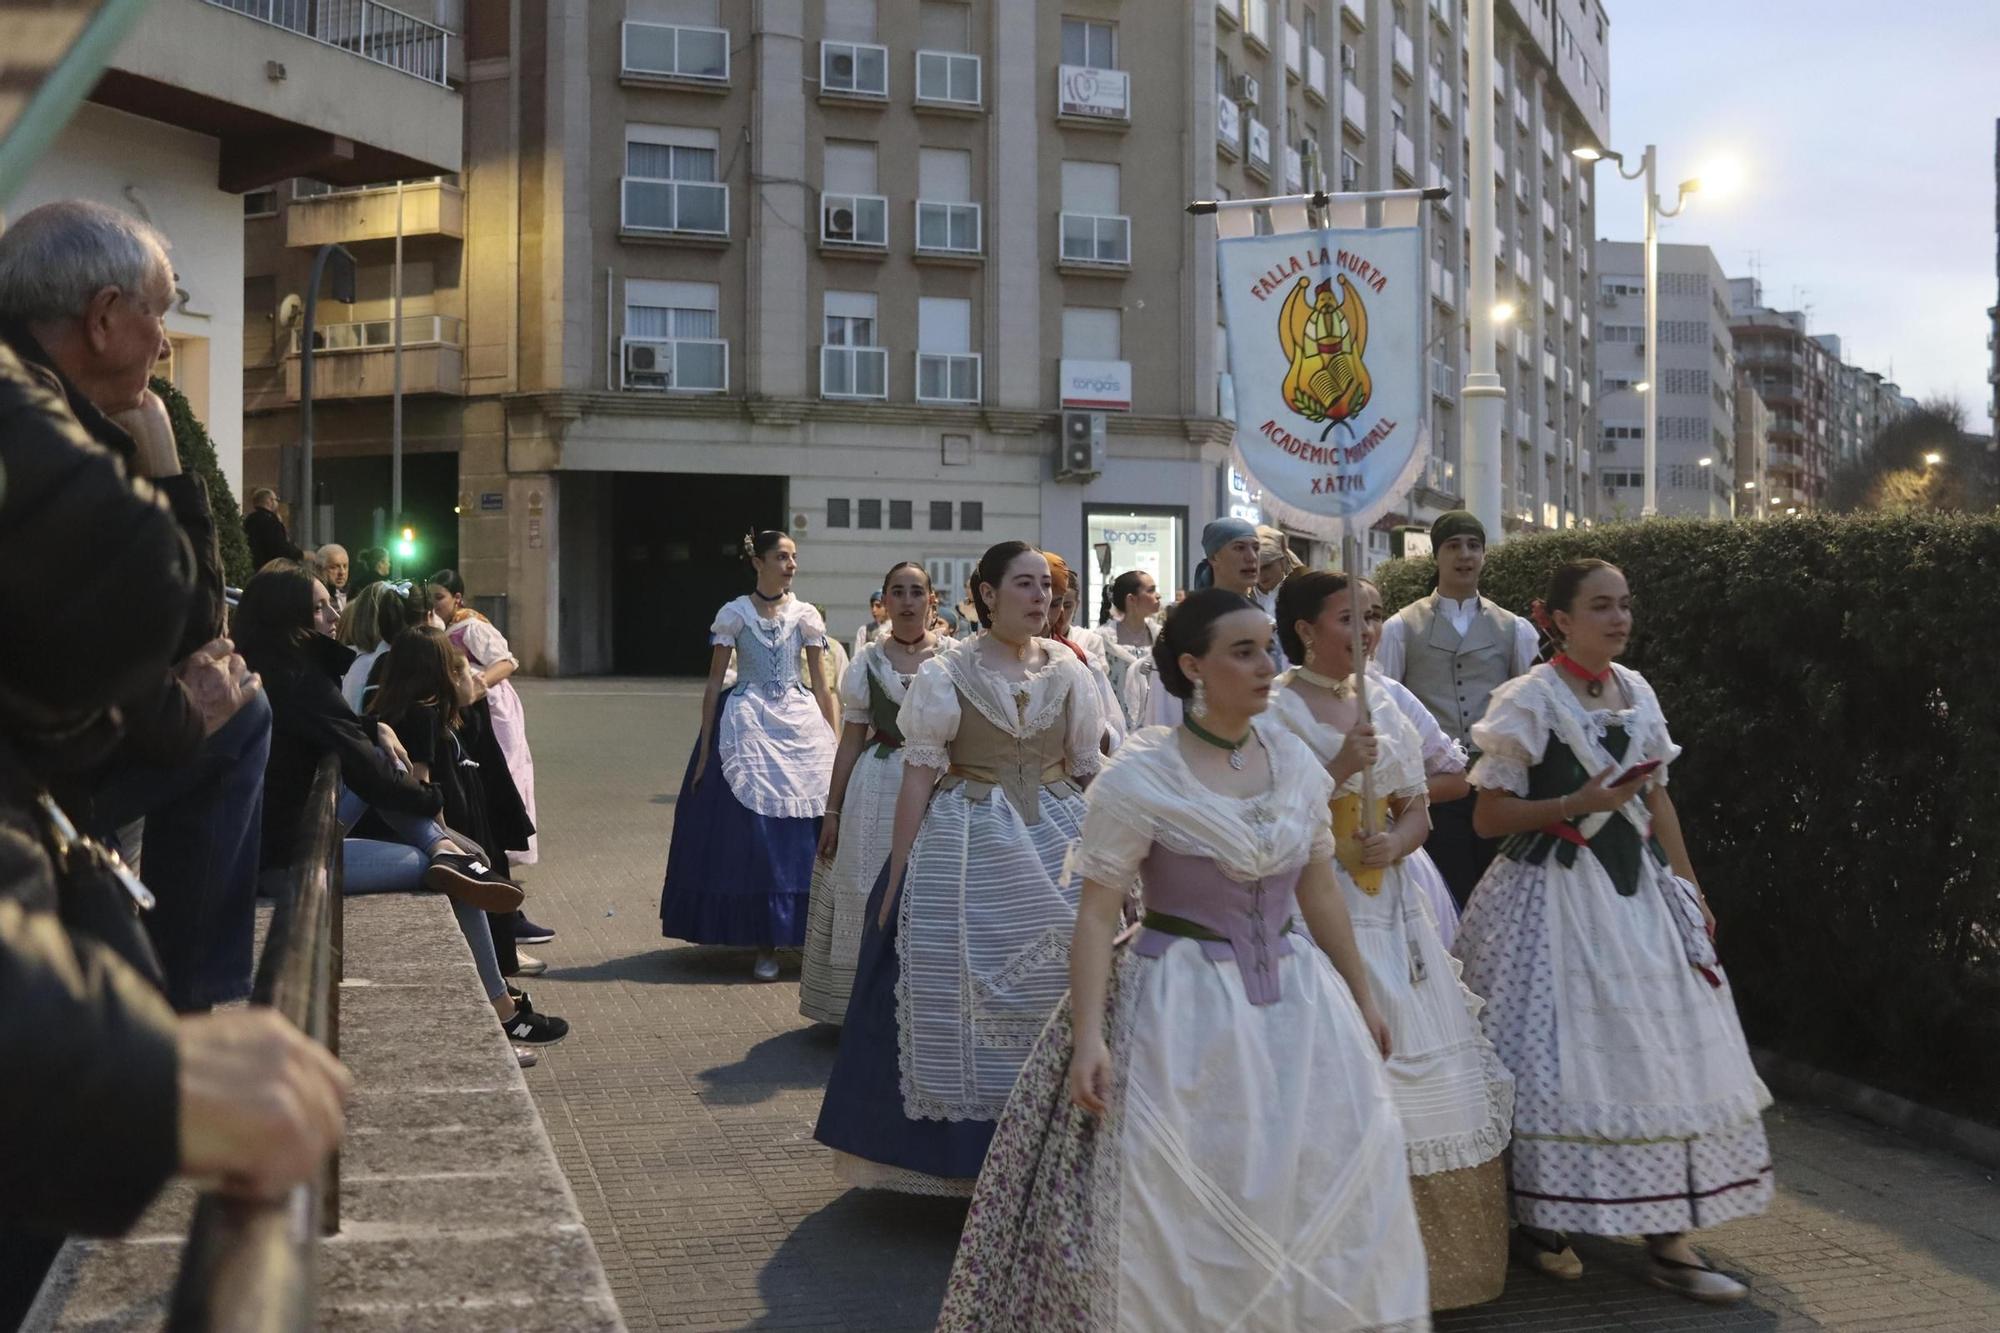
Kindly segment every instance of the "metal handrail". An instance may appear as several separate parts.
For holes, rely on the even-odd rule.
[[[336,1233],[339,1222],[338,1151],[329,1158],[322,1180],[299,1185],[277,1202],[250,1202],[204,1192],[197,1206],[169,1309],[168,1333],[243,1330],[247,1333],[292,1333],[309,1329],[315,1324],[317,1236]],[[336,757],[326,756],[320,764],[300,818],[298,852],[284,895],[279,898],[253,985],[251,1003],[272,1006],[313,1040],[338,1053],[338,996],[343,950],[341,830],[337,815],[341,779]]]

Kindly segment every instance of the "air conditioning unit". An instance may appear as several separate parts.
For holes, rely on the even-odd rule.
[[[855,210],[850,206],[827,206],[824,212],[824,233],[826,240],[855,241],[856,221]]]
[[[625,369],[628,384],[644,387],[670,387],[669,361],[661,347],[645,343],[633,343],[625,346]]]
[[[831,51],[827,56],[825,77],[827,82],[841,88],[850,89],[855,88],[856,76],[856,61],[853,51]]]
[[[1106,455],[1106,421],[1105,414],[1079,411],[1064,411],[1061,417],[1061,430],[1055,473],[1056,481],[1088,482],[1103,473]]]
[[[1253,76],[1246,74],[1238,77],[1236,87],[1236,100],[1243,105],[1255,106],[1260,104],[1261,96],[1261,88],[1257,79]]]
[[[1603,292],[1600,297],[1600,305],[1604,308],[1609,309],[1616,308],[1617,304],[1617,299],[1616,295],[1610,292]]]

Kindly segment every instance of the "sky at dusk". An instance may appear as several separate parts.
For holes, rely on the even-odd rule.
[[[1810,307],[1810,332],[1841,334],[1844,360],[1893,375],[1908,395],[1958,399],[1974,432],[1987,431],[1987,308],[1995,303],[1995,121],[2000,115],[2000,0],[1603,0],[1611,23],[1611,145],[1635,163],[1646,142],[1659,144],[1662,202],[1672,207],[1674,184],[1728,155],[1741,165],[1741,181],[1726,198],[1694,197],[1680,218],[1661,223],[1662,242],[1707,244],[1730,277],[1749,275],[1758,260],[1766,304],[1785,309]],[[1635,241],[1642,237],[1641,186],[1620,181],[1609,162],[1597,167],[1600,236]]]

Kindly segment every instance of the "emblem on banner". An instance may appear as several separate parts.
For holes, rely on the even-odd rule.
[[[1283,382],[1284,399],[1295,412],[1315,423],[1328,423],[1328,428],[1353,421],[1369,402],[1373,383],[1364,360],[1368,335],[1368,312],[1358,291],[1344,274],[1337,276],[1342,296],[1336,303],[1330,282],[1322,281],[1314,288],[1307,277],[1300,277],[1285,300],[1279,314],[1278,339],[1290,366]]]

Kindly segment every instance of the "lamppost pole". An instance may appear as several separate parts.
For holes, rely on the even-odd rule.
[[[1485,528],[1490,542],[1504,541],[1501,472],[1506,389],[1497,371],[1495,339],[1495,243],[1494,122],[1494,0],[1468,0],[1470,187],[1467,200],[1470,235],[1470,357],[1461,397],[1465,403],[1462,445],[1463,486],[1469,507]]]

